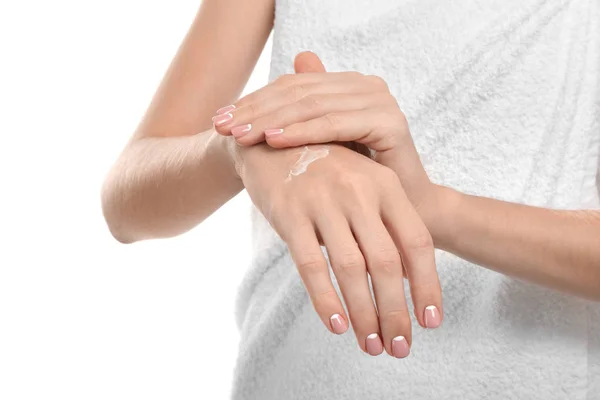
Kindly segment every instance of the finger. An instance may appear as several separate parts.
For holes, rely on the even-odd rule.
[[[212,119],[213,124],[217,132],[223,135],[231,135],[229,129],[217,129],[220,127],[229,123],[233,118],[232,112],[240,108],[245,107],[259,100],[273,96],[276,92],[287,90],[292,87],[313,84],[329,80],[341,80],[356,79],[363,76],[361,73],[352,71],[346,71],[342,72],[306,72],[299,74],[285,74],[280,76],[276,79],[263,87],[238,99],[234,104],[224,106],[218,109]],[[234,125],[229,124],[230,127]]]
[[[214,117],[213,120],[216,131],[222,134],[226,134],[229,132],[239,140],[243,136],[252,136],[251,133],[256,131],[252,125],[255,120],[259,118],[274,112],[283,107],[297,102],[307,96],[321,95],[332,93],[367,93],[369,89],[358,80],[329,79],[321,82],[304,84],[293,85],[280,90],[272,91],[269,96],[255,101],[244,106],[237,105],[235,109],[227,113]],[[246,142],[246,144],[255,144],[251,143]]]
[[[344,71],[342,72],[309,72],[298,74],[285,74],[280,76],[265,86],[255,91],[240,98],[235,104],[236,108],[242,107],[266,97],[271,97],[273,93],[293,86],[314,84],[334,80],[355,80],[365,75],[355,71]]]
[[[360,347],[365,352],[372,355],[379,355],[383,350],[380,339],[379,325],[377,313],[371,294],[369,286],[365,261],[359,248],[352,234],[346,218],[338,212],[320,212],[317,222],[317,228],[327,249],[331,265],[344,298],[356,337]],[[372,337],[377,334],[377,338]]]
[[[295,264],[315,310],[328,330],[337,334],[343,334],[348,328],[348,318],[345,312],[341,301],[332,283],[327,262],[318,243],[312,223],[308,222],[294,226],[294,233],[285,238],[292,258]]]
[[[266,111],[270,106],[264,105],[260,102],[256,105],[258,109],[263,108],[262,116],[255,119],[252,123],[251,131],[242,137],[238,137],[238,143],[242,145],[248,145],[264,140],[265,133],[269,134],[273,129],[286,127],[298,123],[318,118],[330,113],[335,113],[373,109],[384,104],[381,93],[311,93],[297,101],[286,104],[282,101],[282,106],[270,112]],[[353,90],[350,85],[341,90]],[[325,136],[322,142],[329,142]],[[269,98],[263,102],[269,102]]]
[[[319,72],[326,72],[325,67],[318,56],[313,52],[309,51],[305,51],[300,53],[295,57],[294,64],[294,69],[296,73]]]
[[[275,148],[293,147],[306,144],[322,143],[338,141],[343,142],[355,141],[377,151],[383,151],[395,148],[402,137],[407,134],[407,127],[399,110],[394,110],[389,107],[377,107],[358,110],[331,112],[316,118],[283,127],[273,127],[278,130],[265,129],[265,134],[267,143]]]
[[[433,242],[430,233],[407,197],[402,187],[398,185],[389,185],[390,191],[388,195],[382,199],[382,213],[384,222],[401,254],[408,276],[415,315],[420,325],[427,328],[436,328],[441,324],[443,315],[441,286],[436,268]]]
[[[388,354],[398,358],[408,357],[412,341],[411,322],[404,291],[404,284],[401,259],[397,249],[378,213],[369,213],[362,210],[355,210],[351,222],[355,236],[367,262],[367,268],[370,274],[379,315],[379,322],[385,348]]]

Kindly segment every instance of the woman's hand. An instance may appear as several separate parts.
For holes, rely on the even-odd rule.
[[[343,333],[348,327],[346,313],[330,279],[328,266],[320,247],[320,242],[326,246],[333,270],[344,298],[361,349],[373,356],[383,352],[382,343],[388,353],[397,357],[407,357],[411,341],[411,324],[403,289],[403,263],[407,272],[416,316],[421,326],[433,328],[439,326],[442,316],[442,296],[434,258],[434,250],[429,232],[407,198],[395,172],[371,160],[338,144],[314,145],[291,149],[275,150],[264,144],[249,148],[237,148],[243,159],[238,165],[238,172],[251,198],[279,235],[287,244],[316,311],[328,329],[335,333]],[[368,282],[367,271],[371,277],[377,309],[373,303]]]
[[[284,75],[257,91],[242,98],[233,105],[221,108],[213,119],[216,131],[224,135],[232,134],[240,145],[249,146],[266,140],[271,147],[278,148],[293,147],[306,144],[336,142],[355,142],[362,143],[375,152],[374,160],[393,169],[400,178],[410,200],[417,209],[421,208],[435,185],[431,184],[423,168],[413,143],[406,119],[384,80],[376,76],[362,74],[358,72],[326,72],[315,53],[305,52],[297,56],[295,62],[296,74]]]
[[[373,75],[364,75],[358,72],[322,72],[283,75],[259,90],[242,98],[232,105],[219,109],[213,119],[216,130],[221,134],[234,136],[240,145],[252,145],[267,140],[272,147],[291,147],[312,143],[355,141],[363,143],[375,151],[386,151],[397,147],[408,127],[403,115],[383,79]]]

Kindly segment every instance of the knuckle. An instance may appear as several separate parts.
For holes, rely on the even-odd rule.
[[[296,263],[297,269],[304,274],[308,275],[317,274],[321,274],[326,266],[326,263],[323,257],[323,254],[311,253],[305,253],[298,256]]]
[[[297,85],[292,85],[286,88],[286,98],[287,98],[292,102],[296,102],[303,98],[306,90],[305,85],[299,84],[295,84]]]
[[[289,228],[288,224],[286,224],[285,219],[281,217],[286,215],[282,210],[275,208],[270,208],[265,216],[269,223],[284,242],[289,242],[292,237],[291,235],[292,233]]]
[[[248,112],[250,119],[253,119],[259,116],[260,114],[260,107],[259,103],[253,102],[247,105]]]
[[[364,77],[365,75],[362,73],[358,71],[347,71],[347,76],[352,79],[359,79]]]
[[[424,231],[416,234],[406,242],[405,246],[406,250],[410,252],[433,252],[434,248],[433,240],[430,233],[426,231]]]
[[[337,292],[332,288],[322,292],[311,294],[311,297],[316,310],[319,313],[321,313],[321,308],[331,308],[326,306],[336,304],[339,298]]]
[[[265,217],[271,225],[276,225],[280,222],[282,217],[285,216],[285,212],[280,205],[281,201],[274,198],[264,209],[263,213]]]
[[[358,252],[351,252],[342,255],[336,262],[335,265],[336,269],[346,274],[351,275],[363,272],[366,268],[364,259],[362,255]]]
[[[383,146],[390,148],[396,147],[399,141],[399,137],[398,120],[394,116],[389,113],[381,113],[381,115],[378,119],[379,122],[373,131],[379,142]]]
[[[373,88],[379,91],[389,91],[389,87],[386,81],[382,78],[378,76],[374,75],[366,75],[364,78]]]
[[[412,292],[424,302],[432,304],[436,304],[436,302],[441,296],[441,287],[436,275],[434,275],[433,278],[426,281],[414,282],[410,282],[410,288]]]
[[[398,252],[394,249],[387,249],[381,251],[376,255],[373,258],[372,262],[370,263],[369,270],[373,272],[379,274],[390,275],[401,274],[401,260]]]
[[[383,197],[389,197],[393,199],[399,191],[403,191],[401,183],[395,171],[387,167],[382,166],[378,169],[376,181],[380,192]]]
[[[335,113],[329,113],[324,116],[324,118],[327,128],[333,132],[337,132],[341,125],[340,117],[339,114]]]
[[[385,104],[389,104],[393,106],[394,107],[399,109],[399,105],[397,100],[396,98],[391,92],[387,91],[388,92],[381,92],[377,94],[381,96],[381,102]]]
[[[305,217],[303,208],[298,203],[297,199],[285,195],[280,193],[272,194],[271,200],[261,208],[262,213],[265,218],[274,229],[284,242],[288,242],[296,238],[297,232],[311,227],[311,222]]]
[[[408,309],[405,307],[394,307],[396,308],[387,309],[380,312],[380,318],[384,320],[388,320],[406,319],[408,314]]]
[[[270,205],[271,216],[278,216],[284,217],[289,208],[291,207],[290,202],[295,201],[295,199],[287,193],[273,191],[268,194],[270,195],[268,204]]]
[[[358,325],[358,330],[364,330],[369,331],[369,334],[374,331],[371,329],[364,329],[369,325],[377,325],[377,316],[375,310],[373,306],[367,303],[360,306],[355,306],[350,309],[349,312],[352,324],[354,325]]]
[[[382,166],[382,167],[378,173],[378,174],[382,179],[382,181],[389,185],[394,184],[398,184],[399,180],[398,176],[395,171],[388,167]]]
[[[322,100],[323,100],[321,96],[315,95],[308,95],[304,97],[300,100],[300,101],[304,107],[310,110],[317,110],[323,107]]]
[[[279,86],[282,87],[286,87],[292,84],[293,78],[294,80],[294,75],[292,74],[283,74],[276,78],[276,79],[274,83]]]
[[[377,118],[379,122],[379,126],[391,132],[398,131],[398,118],[394,113],[389,110],[385,110],[381,109]]]
[[[395,113],[393,114],[396,116],[397,120],[402,126],[406,126],[408,125],[408,121],[405,113],[398,107]]]

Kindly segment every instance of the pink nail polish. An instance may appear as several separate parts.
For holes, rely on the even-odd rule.
[[[266,137],[270,137],[278,135],[283,133],[283,129],[266,129],[264,133]]]
[[[392,341],[392,353],[394,357],[400,358],[404,358],[408,356],[410,352],[410,349],[408,343],[405,338],[404,336],[396,336]]]
[[[441,322],[441,316],[436,306],[428,306],[425,308],[424,315],[424,322],[426,327],[429,328],[436,328],[440,326]]]
[[[366,347],[367,351],[370,355],[375,356],[381,354],[383,351],[383,345],[377,333],[373,333],[373,334],[368,335],[366,341]]]
[[[334,315],[330,317],[330,321],[332,329],[337,335],[344,333],[348,328],[348,326],[346,322],[343,317],[339,314],[334,314]]]
[[[212,120],[216,127],[224,124],[229,121],[233,118],[233,115],[231,113],[227,113],[227,114],[218,115],[213,117]]]
[[[242,125],[234,127],[231,129],[231,133],[234,137],[239,138],[243,136],[250,131],[252,127],[251,124],[245,124],[247,125]]]
[[[228,105],[226,106],[221,108],[216,111],[217,116],[218,115],[226,113],[235,109],[236,109],[235,105]]]

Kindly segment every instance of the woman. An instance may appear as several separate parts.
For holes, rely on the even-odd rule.
[[[112,234],[122,243],[179,235],[196,225],[245,187],[257,208],[253,212],[255,258],[240,288],[237,311],[241,339],[232,395],[236,399],[461,398],[586,399],[599,397],[600,205],[597,180],[600,140],[600,6],[597,1],[463,0],[451,2],[279,0],[205,0],[139,127],[105,180],[102,206]],[[274,44],[269,85],[237,100],[273,27]]]

